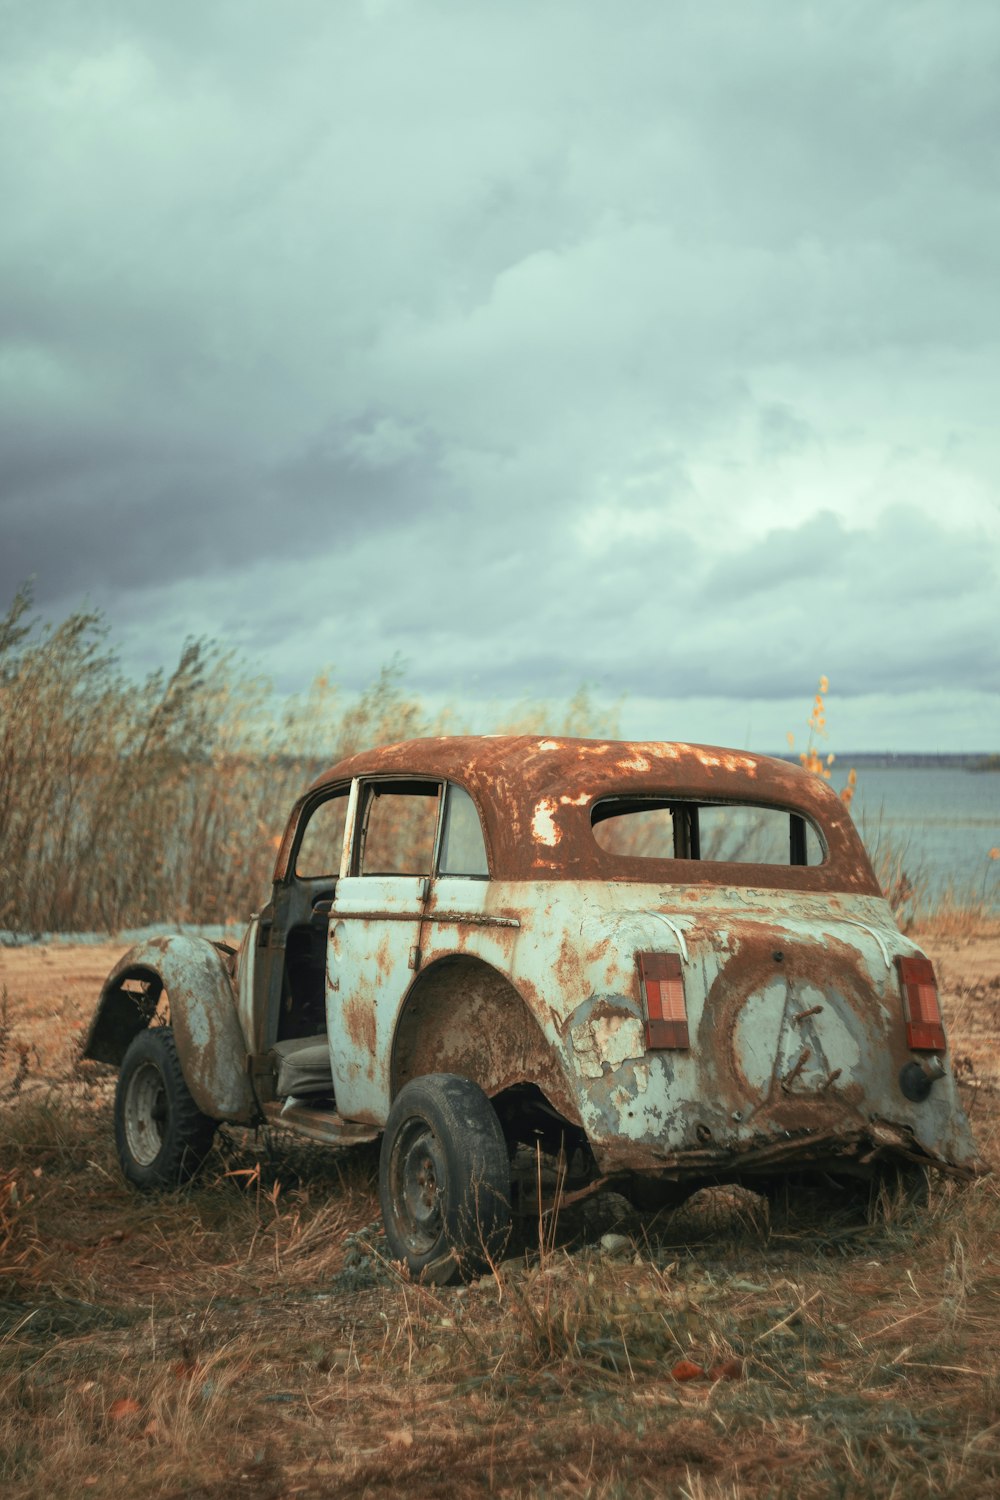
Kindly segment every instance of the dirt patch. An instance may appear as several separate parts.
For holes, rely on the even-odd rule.
[[[67,1068],[91,1018],[104,980],[126,950],[125,945],[111,941],[98,945],[50,944],[0,947],[0,996],[6,994],[9,1017],[19,1041],[29,1047],[34,1061],[32,1084],[66,1077]]]

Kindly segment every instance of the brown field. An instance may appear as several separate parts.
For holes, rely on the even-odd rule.
[[[405,1282],[381,1259],[373,1155],[306,1151],[289,1138],[226,1130],[201,1183],[178,1195],[142,1200],[124,1187],[114,1158],[108,1070],[76,1063],[78,1042],[102,980],[122,949],[111,944],[0,949],[0,1330],[0,1484],[5,1495],[246,1497],[535,1495],[725,1497],[992,1496],[1000,1491],[1000,1188],[991,1176],[964,1190],[936,1179],[925,1206],[886,1196],[863,1213],[830,1190],[783,1206],[721,1189],[660,1220],[638,1217],[613,1195],[542,1226],[527,1220],[511,1260],[473,1287],[429,1291]],[[984,1157],[1000,1161],[1000,930],[953,923],[921,935],[938,968],[963,1090]]]

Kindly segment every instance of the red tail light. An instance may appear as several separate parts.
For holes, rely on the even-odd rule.
[[[932,963],[925,958],[897,957],[896,962],[899,973],[906,1022],[908,1046],[913,1050],[937,1052],[947,1050],[940,1008],[936,980]]]
[[[672,953],[638,955],[645,1012],[646,1050],[685,1049],[689,1048],[689,1035],[680,955]]]

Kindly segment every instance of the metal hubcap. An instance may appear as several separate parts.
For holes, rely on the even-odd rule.
[[[397,1208],[398,1226],[412,1252],[423,1255],[434,1247],[440,1235],[443,1221],[442,1198],[446,1183],[446,1173],[438,1141],[427,1123],[415,1118],[404,1126],[394,1144],[392,1164],[393,1197]]]
[[[162,1148],[168,1119],[168,1104],[166,1091],[161,1073],[153,1064],[146,1062],[136,1069],[129,1081],[124,1102],[123,1119],[126,1143],[132,1159],[140,1166],[152,1165]]]

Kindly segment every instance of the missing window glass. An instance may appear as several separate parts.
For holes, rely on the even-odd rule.
[[[373,783],[366,788],[358,873],[365,875],[430,875],[432,866],[440,800],[440,784],[416,781]]]
[[[823,859],[823,848],[817,831],[803,814],[788,809],[741,803],[699,803],[689,799],[651,798],[610,798],[595,804],[592,815],[593,834],[600,848],[618,857],[640,859],[671,859],[721,863],[777,865],[819,865]]]

